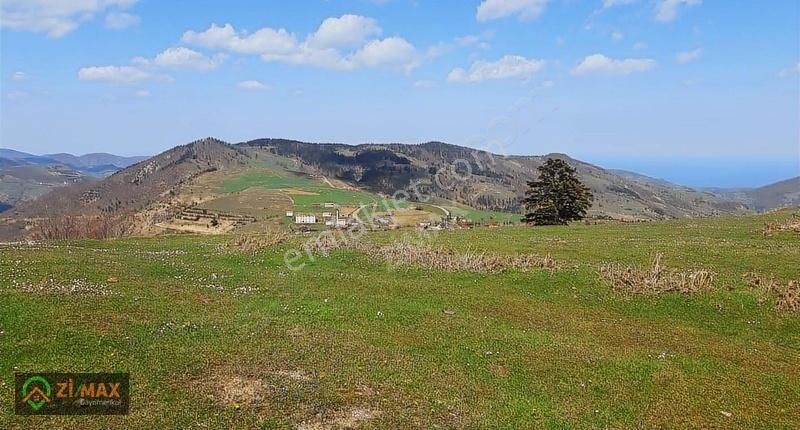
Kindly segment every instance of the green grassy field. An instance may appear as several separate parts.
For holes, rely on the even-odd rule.
[[[291,194],[295,210],[302,211],[311,211],[315,204],[322,204],[328,202],[344,205],[370,204],[379,200],[378,196],[367,192],[341,189],[328,186],[309,177],[299,174],[292,174],[286,171],[277,173],[272,171],[259,169],[252,169],[224,182],[222,188],[223,192],[234,193],[254,187],[262,187],[268,189],[280,189],[285,190],[290,189],[299,190],[308,194]]]
[[[435,246],[505,255],[526,253],[549,254],[561,264],[560,270],[510,271],[495,274],[433,271],[376,261],[369,252],[344,249],[313,259],[299,272],[286,269],[283,254],[308,238],[295,236],[287,242],[253,253],[227,248],[228,237],[194,236],[2,246],[0,256],[0,428],[448,428],[799,428],[800,420],[800,315],[775,312],[772,299],[762,303],[741,277],[748,271],[771,275],[783,282],[800,278],[800,236],[788,232],[765,237],[760,230],[766,221],[790,217],[787,211],[756,217],[690,220],[621,225],[481,229],[443,232],[427,239]],[[15,417],[12,413],[14,371],[130,371],[133,396],[131,414],[124,417]],[[718,274],[713,291],[696,295],[622,296],[598,279],[597,266],[610,262],[646,264],[656,252],[664,253],[667,264],[678,269],[703,268]],[[70,293],[45,286],[69,284],[80,278],[108,295]],[[413,231],[370,233],[375,244],[390,243]]]

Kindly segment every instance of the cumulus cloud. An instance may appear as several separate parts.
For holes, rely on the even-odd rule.
[[[244,81],[240,81],[237,85],[240,89],[255,91],[266,91],[271,90],[271,86],[265,84],[259,81],[255,80],[248,80]]]
[[[675,56],[675,61],[679,63],[684,64],[700,58],[703,52],[701,48],[699,48],[692,50],[688,51],[678,52]]]
[[[613,59],[601,54],[594,54],[586,57],[571,71],[573,75],[599,74],[612,75],[625,75],[637,72],[643,72],[653,69],[656,65],[656,61],[651,59]]]
[[[435,86],[435,81],[429,80],[419,80],[414,82],[413,87],[414,85],[414,88],[422,89],[426,89],[431,88]]]
[[[202,71],[213,70],[222,64],[227,56],[221,53],[210,57],[188,48],[184,47],[175,47],[167,49],[156,56],[152,61],[144,60],[140,58],[135,59],[135,63],[144,64],[152,63],[154,66],[169,68],[184,68]]]
[[[307,42],[309,46],[316,48],[329,48],[352,47],[361,46],[369,37],[381,34],[382,30],[374,19],[361,16],[348,14],[340,17],[331,17],[324,20],[316,31],[308,36]]]
[[[75,29],[83,22],[92,19],[95,14],[111,9],[124,9],[134,4],[138,0],[3,0],[0,4],[0,27],[35,32],[43,32],[54,38],[62,37]]]
[[[689,7],[701,4],[702,0],[660,0],[656,7],[656,19],[661,22],[669,22],[674,20],[677,16],[679,9],[683,7]]]
[[[483,0],[478,7],[477,12],[477,20],[482,22],[514,15],[518,15],[522,20],[534,19],[540,16],[547,4],[549,0]]]
[[[29,79],[28,78],[28,76],[25,72],[19,71],[12,73],[11,78],[12,80],[17,81],[21,81]]]
[[[107,66],[94,66],[81,68],[78,73],[79,79],[89,81],[101,81],[115,83],[131,83],[139,81],[158,79],[164,79],[165,77],[160,75],[156,75],[133,66],[117,66],[109,65]]]
[[[141,20],[139,16],[133,14],[122,12],[112,12],[107,14],[105,18],[105,26],[110,29],[119,30],[127,28],[139,24]]]
[[[611,34],[611,36],[612,40],[617,41],[619,41],[623,39],[624,38],[624,34],[622,32],[618,31],[613,31]]]
[[[372,40],[352,55],[348,60],[356,66],[361,66],[374,67],[383,65],[398,66],[403,68],[407,71],[409,71],[418,65],[416,48],[401,37],[392,37],[381,40]]]
[[[452,70],[448,75],[447,80],[451,82],[468,83],[489,80],[494,80],[516,78],[524,78],[530,76],[543,68],[545,64],[545,60],[531,59],[520,56],[507,55],[494,62],[478,61],[472,64],[469,70],[458,68]]]
[[[182,42],[193,44],[211,49],[225,50],[241,54],[288,54],[294,52],[297,48],[298,43],[295,35],[283,29],[262,28],[251,34],[238,33],[229,23],[221,27],[213,23],[210,28],[203,32],[187,31],[182,36]]]
[[[237,30],[230,24],[219,26],[215,24],[203,32],[186,31],[181,40],[186,43],[212,49],[247,55],[259,55],[263,61],[315,66],[324,68],[348,70],[363,67],[376,67],[381,66],[398,67],[407,72],[418,65],[421,57],[414,46],[401,37],[390,37],[382,39],[368,39],[381,33],[381,29],[373,19],[355,15],[344,15],[337,18],[328,18],[321,23],[317,30],[303,39],[284,29],[262,28],[250,34]]]

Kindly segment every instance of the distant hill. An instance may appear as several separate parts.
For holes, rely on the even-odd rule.
[[[756,188],[749,188],[731,190],[721,189],[716,189],[710,190],[720,198],[738,202],[754,209],[758,211],[762,211],[776,208],[794,206],[800,206],[800,177],[793,178]]]
[[[32,199],[44,194],[55,188],[92,178],[100,178],[105,177],[131,165],[146,159],[148,157],[122,157],[110,154],[101,153],[76,156],[69,154],[63,154],[36,155],[6,148],[0,148],[0,201],[7,210],[9,206],[14,206],[23,201]]]
[[[97,172],[109,171],[115,169],[114,171],[121,169],[145,160],[149,157],[142,156],[132,157],[125,157],[104,153],[95,153],[78,156],[62,153],[56,154],[47,154],[42,157],[54,160],[65,165],[78,169]]]
[[[590,217],[631,221],[750,213],[754,209],[797,200],[797,179],[730,196],[720,193],[692,189],[631,172],[609,170],[559,154],[536,156],[502,156],[442,142],[415,144],[321,144],[282,139],[260,139],[234,144],[208,138],[177,147],[99,180],[83,180],[33,200],[21,203],[3,213],[3,225],[15,224],[14,231],[20,232],[27,219],[67,215],[133,214],[143,223],[153,224],[175,216],[188,206],[211,200],[223,203],[226,211],[235,214],[246,201],[248,214],[256,215],[261,211],[281,212],[267,202],[284,205],[318,192],[319,186],[330,187],[350,193],[367,193],[371,196],[392,194],[399,190],[416,190],[437,205],[494,213],[507,212],[522,213],[521,201],[527,188],[527,182],[535,177],[537,168],[548,158],[560,158],[572,165],[595,196]],[[302,179],[282,180],[290,188],[262,195],[239,193],[253,187],[266,186],[281,177]],[[47,156],[75,163],[71,158],[56,154]],[[117,161],[98,156],[93,162]],[[314,190],[304,190],[302,184],[309,184]],[[231,181],[240,185],[226,187]]]
[[[90,215],[119,212],[139,212],[165,199],[172,190],[173,194],[179,187],[206,173],[244,162],[247,157],[241,150],[214,139],[206,139],[177,147],[125,169],[99,181],[80,182],[63,188],[40,198],[22,203],[7,212],[22,218],[33,218],[43,216],[55,216],[75,214]]]
[[[521,200],[527,187],[527,182],[535,176],[536,169],[547,158],[562,158],[575,167],[583,180],[595,195],[595,203],[589,214],[594,216],[628,220],[670,218],[738,213],[748,211],[741,204],[722,200],[713,194],[682,187],[641,175],[625,175],[574,159],[562,154],[551,154],[543,156],[503,156],[440,142],[430,142],[416,145],[398,144],[367,144],[354,146],[339,144],[317,144],[281,139],[260,139],[238,144],[242,146],[270,151],[281,156],[295,158],[320,170],[322,174],[344,180],[373,191],[390,194],[418,182],[427,194],[448,200],[459,202],[479,209],[517,212],[521,210]],[[432,179],[433,173],[453,165],[460,173],[448,174],[449,186],[437,186]],[[467,180],[457,180],[462,174]]]

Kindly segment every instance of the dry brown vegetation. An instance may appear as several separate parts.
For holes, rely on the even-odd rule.
[[[226,247],[229,249],[252,253],[278,245],[288,240],[290,236],[287,232],[278,230],[268,230],[262,233],[256,233],[240,234],[235,236],[227,242]]]
[[[135,228],[136,223],[132,216],[124,215],[97,215],[95,216],[67,216],[44,218],[32,222],[27,234],[31,240],[63,240],[86,239],[105,239],[122,237],[131,235]]]
[[[398,242],[374,249],[372,254],[391,264],[405,264],[433,270],[458,272],[462,271],[482,273],[495,273],[510,269],[522,270],[541,269],[557,269],[557,262],[548,256],[528,255],[497,255],[474,252],[458,253],[454,251],[425,245],[418,245],[406,242]]]
[[[714,272],[703,270],[678,271],[667,268],[663,262],[663,254],[657,252],[649,268],[644,268],[637,266],[625,266],[617,264],[608,264],[601,266],[599,273],[601,278],[610,285],[616,291],[628,294],[639,294],[650,295],[671,292],[677,292],[683,294],[692,294],[711,289],[714,281]]]
[[[789,281],[784,284],[776,280],[774,277],[762,275],[755,273],[746,273],[745,279],[748,286],[755,289],[759,292],[759,302],[763,303],[767,301],[772,297],[776,297],[775,310],[781,312],[800,312],[800,282],[796,281]]]
[[[765,225],[763,229],[764,236],[769,236],[776,233],[785,232],[789,232],[796,233],[800,234],[800,214],[794,213],[791,218],[782,222],[770,222]]]
[[[549,256],[541,256],[532,254],[516,255],[499,255],[470,251],[462,253],[442,248],[438,248],[425,244],[416,244],[408,242],[396,242],[388,245],[378,246],[364,240],[349,240],[331,235],[321,235],[305,244],[307,252],[326,255],[333,250],[343,248],[359,250],[392,265],[409,265],[431,270],[448,271],[453,272],[462,271],[480,273],[496,273],[511,269],[524,271],[538,269],[554,269],[559,268],[557,262]]]

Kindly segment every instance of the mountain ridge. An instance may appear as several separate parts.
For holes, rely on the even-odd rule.
[[[335,181],[346,187],[389,196],[399,190],[411,189],[437,201],[451,202],[478,210],[521,213],[521,202],[529,180],[535,176],[537,167],[548,158],[562,158],[574,167],[595,195],[594,205],[589,212],[590,217],[630,221],[752,213],[744,197],[730,198],[720,193],[692,189],[635,173],[604,168],[558,153],[543,155],[499,155],[473,148],[435,141],[412,144],[390,143],[385,144],[369,143],[354,145],[339,143],[313,143],[281,138],[262,138],[232,144],[215,138],[206,138],[173,148],[129,166],[101,180],[71,184],[55,192],[18,205],[4,212],[6,222],[21,222],[43,216],[133,214],[141,217],[146,212],[150,223],[170,217],[191,201],[187,196],[188,189],[204,186],[201,179],[210,176],[226,178],[268,161],[289,173]]]

